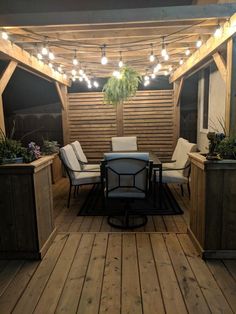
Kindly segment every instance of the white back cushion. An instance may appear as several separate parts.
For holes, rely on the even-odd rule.
[[[182,141],[180,149],[177,151],[176,156],[175,168],[183,168],[187,167],[190,163],[189,157],[188,153],[193,152],[197,150],[197,145],[193,143],[189,143],[189,142],[185,140],[186,141]],[[188,177],[189,169],[182,169],[184,170],[179,170],[182,175],[186,177],[187,175]]]
[[[71,171],[74,170],[75,171],[80,171],[81,169],[80,163],[79,162],[71,145],[69,144],[60,149],[61,158],[62,158],[66,166],[72,169],[72,170],[70,170],[69,171],[70,174],[72,178],[76,178],[76,172]]]
[[[172,160],[177,160],[177,158],[179,155],[181,151],[182,147],[183,144],[187,142],[188,143],[189,141],[185,139],[180,137],[177,142],[175,149],[172,156]]]
[[[112,137],[112,151],[137,151],[137,137],[133,136],[135,137]]]
[[[86,163],[88,162],[86,157],[84,153],[80,143],[78,142],[80,141],[73,141],[75,142],[71,143],[72,146],[76,155],[77,159],[81,161],[82,162]]]

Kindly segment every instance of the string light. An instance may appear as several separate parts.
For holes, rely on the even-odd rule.
[[[214,33],[214,37],[218,38],[221,37],[223,31],[222,27],[218,24],[216,29]]]
[[[55,58],[54,54],[52,53],[54,52],[49,52],[48,56],[50,60],[54,60]]]
[[[115,70],[114,72],[113,70],[113,76],[117,78],[118,79],[122,78],[121,77],[121,73],[119,71]]]
[[[149,75],[148,77],[147,72],[145,76],[144,75],[144,80],[147,81],[149,81]]]
[[[90,80],[88,83],[88,88],[91,89],[92,87]]]
[[[184,62],[182,57],[179,61],[179,63],[181,66]]]
[[[44,59],[43,58],[42,54],[39,52],[37,54],[37,58],[40,60]]]
[[[48,53],[48,49],[46,45],[44,43],[44,46],[43,46],[41,51],[42,55],[47,55]]]
[[[106,45],[104,45],[101,49],[102,55],[101,59],[101,63],[102,65],[106,65],[108,62],[108,60],[106,56],[106,50],[105,52]]]
[[[165,77],[166,76],[169,74],[167,70],[165,70],[164,73]]]
[[[167,53],[164,57],[164,60],[167,61],[169,60],[169,55]]]
[[[123,67],[122,53],[120,51],[120,59],[118,65],[120,68]]]
[[[83,81],[83,77],[80,76],[79,79],[80,83],[81,82]]]
[[[79,74],[81,75],[85,74],[84,73],[83,69],[79,69]]]
[[[76,77],[72,77],[72,81],[75,82],[76,81]]]
[[[51,63],[50,63],[47,65],[51,68],[53,68],[53,64]]]
[[[77,53],[76,49],[75,52],[74,57],[72,62],[74,66],[77,66],[78,64]]]
[[[73,76],[76,76],[77,72],[75,69],[74,70],[73,68],[71,72]]]
[[[158,72],[162,67],[161,63],[159,61],[158,63],[154,69],[154,73]]]
[[[152,73],[151,76],[152,79],[155,79],[156,78],[156,74],[154,73]]]
[[[169,68],[169,72],[172,72],[173,70],[173,68],[170,64]]]
[[[62,71],[62,66],[60,65],[59,64],[58,68],[57,68],[60,73],[62,73],[63,69]]]
[[[150,80],[148,79],[149,80],[145,80],[143,85],[146,87],[147,86],[150,84]]]
[[[185,55],[187,56],[191,55],[189,54],[191,53],[189,48],[187,48],[185,52]]]
[[[149,57],[150,62],[154,62],[155,58],[153,51],[153,44],[151,44],[151,53]]]
[[[67,79],[67,74],[64,73],[63,76],[64,79]]]
[[[96,81],[94,81],[93,84],[95,88],[98,88],[99,87],[99,83]]]
[[[8,32],[2,31],[2,35],[1,33],[2,39],[7,40],[8,40],[9,37],[7,33]]]
[[[199,48],[201,47],[202,43],[202,41],[200,37],[199,37],[196,43],[196,47]]]
[[[161,53],[162,57],[166,57],[164,56],[167,55],[167,52],[165,44],[164,37],[162,39],[162,48]]]

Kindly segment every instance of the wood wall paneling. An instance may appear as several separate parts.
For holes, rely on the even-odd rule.
[[[87,156],[90,161],[99,161],[103,157],[103,153],[111,150],[111,137],[120,135],[129,136],[134,135],[138,137],[138,145],[140,150],[147,151],[153,150],[162,160],[169,159],[173,150],[174,126],[174,117],[173,94],[173,90],[156,90],[154,91],[138,91],[136,95],[131,101],[124,103],[122,112],[111,105],[104,104],[103,100],[103,96],[101,92],[85,93],[72,93],[68,95],[68,120],[70,141],[79,140]],[[123,115],[123,120],[118,122]],[[116,116],[119,112],[119,117]]]

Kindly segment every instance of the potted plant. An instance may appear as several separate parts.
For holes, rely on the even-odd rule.
[[[23,162],[23,159],[26,152],[26,149],[23,147],[22,146],[20,141],[14,140],[10,138],[9,138],[4,134],[2,130],[0,130],[0,164],[5,163],[19,163]]]
[[[236,159],[236,137],[234,136],[228,136],[230,137],[226,137],[219,142],[216,148],[216,150],[219,155],[222,159]]]
[[[45,155],[49,155],[54,154],[59,152],[59,145],[57,141],[44,140],[43,138],[42,153]]]
[[[116,105],[123,102],[128,100],[131,97],[135,96],[136,93],[138,89],[138,86],[141,81],[141,77],[138,72],[133,69],[129,67],[124,67],[119,73],[117,70],[117,75],[110,78],[109,79],[105,85],[103,89],[104,95],[104,102],[108,104]]]

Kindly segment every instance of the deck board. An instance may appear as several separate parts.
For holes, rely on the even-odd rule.
[[[9,272],[9,282],[0,297],[0,304],[1,314],[14,313],[78,313],[88,314],[105,313],[122,314],[133,313],[137,314],[176,313],[236,313],[235,295],[236,287],[236,281],[229,269],[234,270],[234,261],[227,262],[220,260],[206,262],[199,257],[190,239],[186,233],[128,233],[100,233],[84,233],[75,232],[71,233],[59,233],[44,258],[41,262],[29,261],[23,263],[14,274]],[[7,265],[12,265],[11,261],[6,261]],[[0,273],[4,271],[4,267]]]

